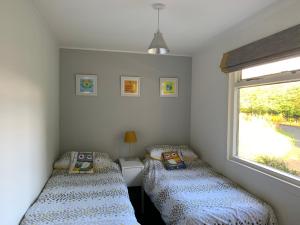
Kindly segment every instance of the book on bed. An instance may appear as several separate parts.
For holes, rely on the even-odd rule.
[[[171,152],[166,152],[162,153],[162,157],[164,165],[167,170],[184,169],[186,168],[186,166],[182,158],[178,152],[176,151],[169,151]]]
[[[91,152],[76,152],[73,156],[71,164],[69,171],[71,173],[92,173],[94,172],[93,159],[93,153]]]

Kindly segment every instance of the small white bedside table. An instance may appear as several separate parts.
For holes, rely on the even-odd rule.
[[[141,160],[137,158],[129,159],[120,158],[119,161],[122,173],[128,188],[129,187],[142,186],[142,182],[144,165],[141,161]]]
[[[144,214],[144,192],[142,182],[144,165],[139,158],[135,158],[127,159],[121,158],[120,157],[119,162],[121,168],[122,174],[127,185],[128,189],[129,196],[132,204],[135,210],[136,215],[140,216]]]

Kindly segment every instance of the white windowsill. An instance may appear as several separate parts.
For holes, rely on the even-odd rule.
[[[239,164],[240,165],[257,172],[261,173],[279,181],[292,186],[298,189],[300,189],[300,178],[297,177],[280,171],[264,165],[260,164],[234,156],[233,156],[229,158],[228,161]]]

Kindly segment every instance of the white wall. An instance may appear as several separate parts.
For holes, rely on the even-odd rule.
[[[223,53],[287,28],[300,23],[300,1],[296,0],[292,1],[282,1],[278,4],[270,7],[232,29],[215,38],[208,43],[205,48],[199,49],[198,53],[193,56],[192,81],[191,116],[191,145],[198,150],[202,157],[219,171],[239,183],[245,188],[270,203],[274,208],[282,225],[296,225],[300,223],[300,189],[289,185],[256,171],[226,160],[227,149],[227,107],[228,77],[220,71],[219,66]]]
[[[114,52],[61,49],[60,60],[61,64],[60,75],[60,99],[61,131],[60,146],[63,151],[70,150],[102,151],[107,152],[114,158],[121,156],[143,156],[145,147],[154,144],[170,144],[189,143],[190,119],[190,98],[192,61],[191,57],[167,56],[155,56],[151,55]],[[98,74],[98,97],[75,96],[75,74]],[[120,92],[120,75],[141,76],[141,97],[121,97]],[[159,77],[177,77],[179,81],[179,98],[163,98],[159,96]],[[124,131],[133,129],[137,131],[138,142],[132,146],[132,152],[128,152],[128,145],[123,142]]]
[[[59,117],[59,54],[56,42],[36,10],[31,0],[1,0],[0,7],[0,92],[0,151],[1,155],[0,172],[1,181],[0,190],[0,211],[1,225],[16,225],[19,221],[29,206],[38,195],[50,174],[52,163],[58,152]]]

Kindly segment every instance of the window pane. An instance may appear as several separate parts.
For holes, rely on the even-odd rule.
[[[300,68],[300,57],[294,57],[296,58],[292,58],[271,63],[261,65],[242,70],[242,79],[246,79],[263,76],[265,75],[279,73],[281,72],[299,70]]]
[[[291,82],[289,83],[277,84],[243,88],[240,89],[239,129],[238,132],[238,156],[242,158],[260,163],[300,177],[300,82]]]

